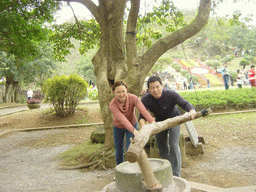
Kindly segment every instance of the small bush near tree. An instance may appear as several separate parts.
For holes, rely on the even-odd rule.
[[[221,61],[221,56],[220,55],[216,55],[215,58],[215,59],[219,61],[220,59]]]
[[[175,63],[174,63],[170,66],[178,72],[180,72],[182,68],[179,64]]]
[[[249,61],[253,61],[253,56],[252,55],[244,54],[243,58]]]
[[[223,63],[227,63],[232,61],[235,57],[234,55],[231,55],[224,57],[222,60]]]
[[[200,59],[202,61],[206,61],[207,57],[205,56],[201,56]]]
[[[221,65],[220,62],[216,61],[212,61],[214,62],[211,62],[209,66],[214,67],[212,68],[216,69]]]
[[[76,107],[79,101],[83,99],[85,96],[87,92],[87,88],[88,86],[87,82],[77,75],[73,74],[74,75],[66,76],[64,75],[60,76],[56,76],[52,78],[46,80],[46,81],[43,85],[43,91],[46,96],[46,101],[50,101],[53,105],[55,111],[58,116],[66,116],[73,115],[75,112]]]
[[[243,69],[248,65],[251,63],[247,60],[246,59],[242,59],[239,63],[240,66],[243,66]]]
[[[183,75],[181,76],[184,76],[189,73],[187,70],[182,70],[179,72]]]

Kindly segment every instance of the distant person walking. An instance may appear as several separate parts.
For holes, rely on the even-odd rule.
[[[190,82],[189,89],[193,89],[193,79],[191,73],[190,75]]]
[[[226,64],[225,62],[224,67],[221,68],[220,72],[223,76],[224,83],[225,87],[225,90],[229,89],[229,75],[230,77],[229,69],[227,65],[227,62]]]
[[[241,71],[241,70],[238,69],[237,72],[237,84],[238,88],[242,88],[243,80],[243,75]]]
[[[249,81],[252,87],[256,87],[255,71],[255,66],[253,65],[251,65],[251,68],[248,72]]]
[[[210,88],[210,82],[208,78],[207,81],[207,88]]]
[[[28,100],[32,99],[33,95],[33,92],[30,87],[27,92],[27,98]]]

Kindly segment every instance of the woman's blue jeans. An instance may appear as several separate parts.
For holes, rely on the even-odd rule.
[[[159,154],[162,159],[167,159],[171,163],[173,174],[174,176],[178,176],[179,178],[181,171],[181,154],[179,145],[180,131],[180,126],[175,126],[177,127],[174,127],[156,134],[155,136],[156,138],[156,142],[159,149]]]
[[[133,133],[130,132],[126,129],[124,129],[113,126],[114,141],[115,145],[115,151],[116,163],[117,165],[123,162],[124,162],[124,135],[126,135],[126,151],[127,151],[130,144],[130,138],[133,137]],[[137,122],[134,126],[138,131],[138,125]]]

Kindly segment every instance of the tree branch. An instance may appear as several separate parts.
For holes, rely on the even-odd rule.
[[[92,14],[95,18],[97,21],[100,17],[100,16],[99,12],[98,7],[93,1],[89,0],[58,0],[56,1],[70,2],[68,3],[73,2],[75,2],[83,4]]]
[[[198,33],[205,25],[208,22],[209,16],[211,9],[211,0],[200,0],[200,4],[197,16],[196,17],[191,23],[183,28],[172,33],[167,36],[162,38],[159,40],[148,49],[142,56],[142,63],[144,63],[142,72],[145,73],[141,75],[146,75],[153,66],[158,59],[167,51],[172,48]]]
[[[140,0],[134,0],[132,1],[131,2],[131,8],[128,16],[126,32],[126,44],[127,58],[127,62],[129,69],[131,65],[136,65],[135,61],[131,59],[136,58],[137,54],[136,41],[136,37],[137,29],[136,31],[137,26],[137,22],[139,10],[140,4]]]

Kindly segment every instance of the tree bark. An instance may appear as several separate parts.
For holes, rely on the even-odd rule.
[[[100,47],[92,61],[95,68],[95,73],[97,80],[97,87],[99,91],[99,99],[102,117],[104,122],[105,130],[105,148],[109,148],[113,147],[113,137],[112,116],[109,108],[109,104],[113,96],[111,89],[113,84],[117,79],[126,81],[128,88],[128,92],[138,95],[141,91],[146,76],[155,63],[165,52],[188,39],[200,31],[208,21],[210,12],[211,2],[210,0],[201,0],[197,16],[192,23],[187,26],[164,37],[151,46],[143,55],[138,55],[137,52],[136,41],[137,21],[140,4],[140,0],[135,0],[131,1],[131,6],[128,17],[125,36],[123,32],[124,27],[123,24],[126,4],[128,0],[99,0],[99,5],[94,4],[91,0],[63,0],[61,1],[79,2],[88,8],[99,24],[101,29]]]
[[[6,78],[5,93],[4,91],[3,101],[7,103],[14,103],[19,102],[21,93],[20,94],[21,90],[20,87],[18,83],[19,82],[12,79],[7,76]]]

